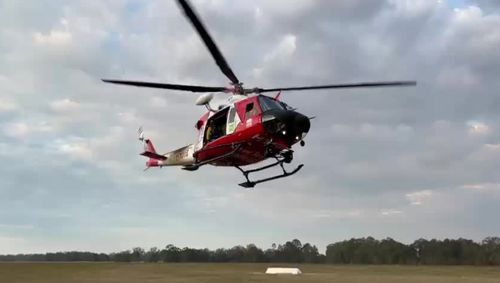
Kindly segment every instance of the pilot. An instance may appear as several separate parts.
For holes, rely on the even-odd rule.
[[[220,137],[220,130],[218,126],[216,125],[212,125],[212,133],[211,140],[214,140]]]
[[[206,140],[207,142],[211,140],[213,137],[213,124],[212,120],[210,120],[207,127],[206,134]]]

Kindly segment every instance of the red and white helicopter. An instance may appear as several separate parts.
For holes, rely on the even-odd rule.
[[[298,112],[279,99],[282,91],[292,91],[326,89],[375,87],[404,86],[416,85],[415,81],[372,82],[279,88],[245,88],[233,72],[197,15],[187,0],[177,0],[180,6],[204,42],[222,72],[231,82],[229,87],[214,87],[117,80],[103,80],[104,82],[117,84],[203,93],[196,101],[196,105],[204,105],[209,110],[196,122],[195,127],[198,131],[198,137],[195,143],[186,146],[165,154],[158,154],[153,145],[151,140],[145,138],[141,128],[139,132],[139,138],[144,144],[145,151],[140,154],[147,157],[146,167],[181,166],[184,170],[194,171],[203,165],[230,166],[239,169],[247,180],[239,185],[248,188],[254,187],[256,184],[296,174],[303,167],[302,163],[292,171],[285,170],[283,164],[292,162],[293,156],[292,146],[296,144],[305,145],[304,138],[310,129],[310,118]],[[270,168],[276,166],[281,166],[282,174],[258,180],[250,181],[249,174]],[[226,104],[214,109],[209,104],[215,91],[230,94]],[[243,170],[242,166],[254,164],[270,158],[275,159],[273,163],[255,169]],[[269,92],[278,92],[273,98],[262,94]]]

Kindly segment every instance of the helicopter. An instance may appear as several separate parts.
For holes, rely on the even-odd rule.
[[[309,131],[312,118],[298,112],[279,98],[283,91],[296,91],[330,89],[405,86],[415,86],[416,82],[412,81],[367,82],[293,87],[261,88],[245,88],[240,80],[236,76],[190,3],[186,0],[177,0],[178,4],[201,38],[221,71],[231,81],[228,87],[220,87],[159,83],[139,81],[102,79],[103,82],[130,86],[154,88],[202,93],[196,101],[196,105],[207,107],[207,112],[196,121],[195,127],[198,132],[196,142],[164,154],[158,154],[151,140],[145,137],[141,126],[139,130],[139,140],[144,144],[144,151],[141,155],[147,157],[146,170],[152,167],[181,166],[184,170],[195,171],[201,167],[207,165],[230,167],[236,167],[243,175],[246,180],[238,185],[247,188],[251,188],[260,183],[291,176],[295,174],[302,168],[303,164],[290,171],[286,170],[284,165],[292,162],[294,152],[292,148],[296,143],[305,146],[304,139]],[[271,168],[278,165],[282,170],[281,174],[257,180],[250,180],[249,175],[253,173]],[[214,109],[210,104],[215,93],[225,93],[229,95],[226,103]],[[271,164],[252,169],[243,169],[242,167],[258,163],[268,159],[274,159]],[[263,93],[277,93],[273,96],[268,96]]]

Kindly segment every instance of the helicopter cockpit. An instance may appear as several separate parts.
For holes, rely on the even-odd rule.
[[[235,120],[236,113],[234,106],[223,106],[220,110],[208,119],[204,137],[204,144],[210,142],[228,134],[231,134],[234,130],[236,125]],[[254,116],[262,112],[265,112],[273,110],[289,110],[292,108],[280,101],[270,97],[261,95],[253,101],[248,101],[244,108],[244,119],[250,119]],[[256,103],[260,106],[261,111],[258,110]]]

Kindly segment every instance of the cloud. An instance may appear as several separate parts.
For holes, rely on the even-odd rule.
[[[485,144],[485,147],[489,150],[493,151],[494,152],[500,152],[500,144]]]
[[[4,126],[4,134],[10,137],[19,138],[23,138],[27,136],[30,132],[30,128],[29,127],[26,123],[22,122],[13,122],[15,123],[10,123]]]
[[[413,205],[422,205],[426,200],[430,199],[433,195],[434,194],[432,190],[421,190],[423,191],[419,191],[406,194],[406,197],[409,202]]]
[[[80,104],[67,98],[59,100],[56,100],[50,103],[50,106],[53,111],[58,112],[64,112],[71,113],[80,109]]]
[[[490,127],[487,125],[483,123],[474,121],[470,121],[467,123],[469,128],[468,131],[470,135],[480,135],[478,136],[488,135],[491,131]]]
[[[411,18],[421,16],[425,14],[432,13],[440,4],[441,6],[441,1],[416,0],[415,1],[393,0],[388,1],[393,5],[396,13],[402,16]]]
[[[7,100],[0,99],[0,113],[3,112],[10,112],[16,110],[17,108],[16,104],[10,101],[5,101]]]
[[[77,139],[74,141],[70,141],[66,142],[62,141],[56,141],[57,146],[57,150],[65,156],[70,158],[74,158],[86,160],[90,160],[93,156],[94,155],[90,147],[86,142],[82,140]]]
[[[49,34],[45,35],[41,33],[35,33],[33,38],[34,38],[35,43],[41,45],[47,45],[60,46],[65,45],[71,42],[72,36],[72,34],[66,31],[56,31],[52,30]]]
[[[403,211],[395,209],[383,209],[379,211],[382,216],[390,216],[403,214]]]
[[[462,188],[468,190],[483,192],[492,191],[496,191],[500,190],[500,183],[481,183],[477,184],[471,184],[463,185]]]
[[[304,147],[294,148],[295,162],[306,164],[297,175],[242,191],[237,185],[243,178],[236,169],[207,166],[193,173],[171,167],[143,172],[142,144],[137,140],[137,127],[142,126],[159,151],[165,152],[193,142],[197,134],[193,125],[206,109],[194,106],[195,94],[103,84],[100,78],[109,78],[224,86],[228,83],[174,1],[100,2],[58,0],[27,5],[13,1],[0,2],[0,155],[5,165],[0,170],[0,224],[11,226],[0,235],[15,244],[0,246],[0,253],[54,249],[116,250],[132,246],[164,245],[168,243],[212,248],[250,242],[263,246],[297,237],[323,247],[336,240],[367,235],[410,241],[420,237],[471,237],[477,240],[500,232],[492,223],[498,212],[499,154],[500,99],[495,90],[500,87],[499,43],[500,10],[495,1],[464,1],[460,6],[447,1],[414,1],[398,0],[376,1],[349,0],[329,1],[192,1],[228,62],[247,87],[279,87],[363,81],[413,79],[419,81],[416,88],[387,88],[283,93],[282,99],[306,115],[315,116]],[[225,101],[225,93],[215,97],[214,106]],[[91,233],[94,239],[82,237]]]
[[[363,211],[359,209],[353,209],[351,210],[330,210],[320,211],[314,212],[311,216],[314,218],[318,218],[337,219],[343,219],[358,218],[363,217]]]

